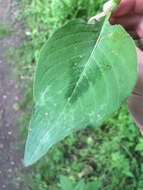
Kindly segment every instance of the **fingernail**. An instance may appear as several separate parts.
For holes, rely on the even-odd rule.
[[[115,18],[111,17],[109,20],[111,24],[115,24]]]

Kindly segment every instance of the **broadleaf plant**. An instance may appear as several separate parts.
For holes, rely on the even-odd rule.
[[[127,98],[131,93],[137,79],[137,56],[134,42],[124,29],[119,25],[110,25],[108,21],[111,13],[110,11],[105,17],[95,24],[88,24],[81,20],[72,21],[61,28],[47,41],[41,51],[39,61],[36,70],[34,86],[34,95],[35,105],[30,124],[25,153],[25,165],[27,166],[34,163],[47,153],[47,152],[51,146],[63,139],[71,133],[75,131],[83,129],[89,126],[95,127],[100,125],[102,122],[113,114]]]
[[[72,183],[72,182],[68,177],[62,176],[60,178],[60,182],[61,190],[68,190],[66,189],[71,190],[96,190],[94,189],[98,190],[101,186],[101,183],[98,181],[92,182],[88,182],[90,183],[85,184],[84,180],[79,181],[76,185]]]

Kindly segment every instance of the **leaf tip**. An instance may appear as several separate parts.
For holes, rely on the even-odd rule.
[[[36,161],[35,156],[34,158],[32,153],[31,155],[31,151],[30,153],[27,149],[28,146],[26,145],[24,157],[24,166],[27,167],[28,167],[34,164],[37,160]]]
[[[28,167],[33,164],[33,163],[32,159],[29,159],[29,155],[28,157],[26,152],[25,151],[24,160],[24,166],[27,167]]]

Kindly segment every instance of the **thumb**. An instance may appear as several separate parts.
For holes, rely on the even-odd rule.
[[[127,102],[129,110],[130,113],[132,117],[137,125],[141,130],[142,136],[143,134],[143,52],[138,48],[137,47],[138,57],[138,64],[139,62],[138,66],[139,74],[137,83],[131,95],[131,96],[128,97]]]

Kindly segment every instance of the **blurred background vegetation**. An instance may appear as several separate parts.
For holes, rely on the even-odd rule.
[[[29,169],[30,178],[21,180],[28,184],[29,190],[61,190],[62,186],[60,183],[60,176],[66,176],[75,184],[83,178],[86,184],[93,181],[96,185],[95,190],[143,190],[143,138],[141,137],[138,129],[129,115],[126,104],[124,104],[117,113],[114,114],[113,117],[104,122],[101,127],[90,128],[74,133],[53,147],[44,158]],[[16,22],[20,22],[23,24],[24,28],[22,36],[24,40],[19,50],[10,49],[9,53],[10,61],[13,66],[14,73],[20,80],[20,86],[24,91],[26,95],[24,100],[20,107],[23,114],[23,117],[19,119],[18,123],[21,129],[21,133],[23,137],[22,146],[24,146],[27,134],[27,129],[33,104],[32,93],[33,73],[39,54],[40,49],[45,42],[53,33],[57,29],[69,21],[76,18],[81,18],[87,21],[92,16],[101,11],[103,4],[106,0],[21,0],[21,10],[17,18]]]

